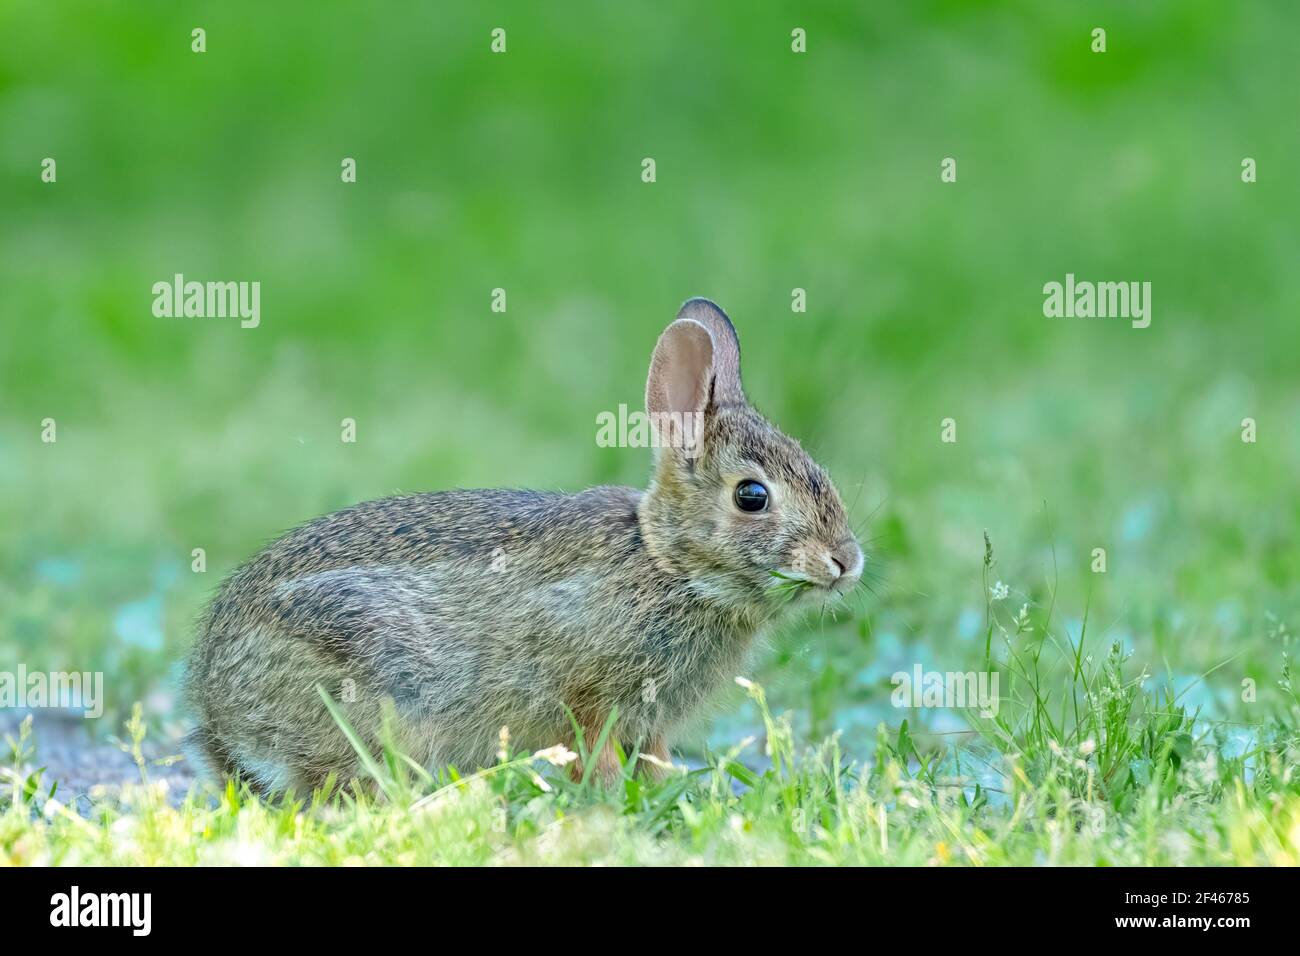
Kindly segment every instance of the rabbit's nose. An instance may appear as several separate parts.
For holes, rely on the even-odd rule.
[[[848,540],[838,545],[831,551],[829,556],[834,567],[833,574],[837,585],[843,586],[853,583],[860,577],[863,567],[864,558],[861,549],[856,541]]]

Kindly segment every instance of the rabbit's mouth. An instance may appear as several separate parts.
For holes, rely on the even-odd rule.
[[[768,589],[768,594],[774,598],[790,601],[819,588],[818,583],[795,571],[770,570],[770,574],[773,580]]]
[[[793,570],[770,570],[771,582],[766,590],[769,596],[781,602],[793,602],[805,599],[821,600],[829,596],[841,594],[850,589],[856,582],[856,578],[849,582],[843,575],[833,578],[828,577],[818,580],[806,574]]]
[[[791,598],[807,593],[842,594],[851,590],[860,580],[864,567],[864,554],[855,540],[850,539],[833,548],[815,548],[801,547],[796,549],[790,567],[770,570],[773,581],[772,589],[784,597]]]

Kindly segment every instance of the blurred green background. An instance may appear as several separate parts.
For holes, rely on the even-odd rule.
[[[791,624],[762,658],[757,672],[810,735],[842,728],[849,746],[863,745],[889,709],[889,673],[901,668],[966,669],[983,658],[982,531],[989,530],[1009,604],[1046,608],[1057,580],[1055,628],[1077,638],[1081,619],[1179,688],[1221,663],[1190,698],[1224,719],[1256,720],[1272,706],[1299,600],[1300,350],[1300,161],[1294,45],[1300,9],[1280,3],[1187,2],[802,4],[398,3],[378,5],[9,3],[0,6],[0,655],[7,666],[105,671],[111,714],[138,698],[169,714],[176,670],[200,608],[225,573],[286,527],[364,498],[457,486],[562,487],[645,482],[648,453],[595,446],[596,413],[639,403],[653,341],[684,297],[707,294],[728,309],[741,333],[750,398],[829,467],[872,541],[877,592],[846,614]],[[1042,286],[1070,272],[1084,279],[1152,282],[1153,322],[1044,318]],[[260,281],[262,323],[153,317],[151,286],[180,272],[190,279]],[[711,731],[726,741],[753,717],[726,706]],[[1107,574],[1089,572],[1092,548],[1108,549]],[[1239,702],[1244,677],[1259,681],[1259,703]],[[939,181],[942,158],[958,159],[957,183]],[[958,443],[940,442],[942,418],[957,419]],[[357,443],[338,440],[343,417],[357,420]],[[58,183],[40,182],[43,158],[57,159]],[[340,182],[342,158],[357,159],[357,183]],[[792,28],[807,30],[807,54],[791,53]],[[1258,161],[1258,183],[1241,182],[1242,158]],[[207,53],[191,53],[192,28],[207,29]],[[1244,417],[1258,421],[1258,443],[1239,440]],[[507,30],[507,53],[489,52],[494,27]],[[1108,30],[1106,54],[1089,50],[1095,26]],[[807,313],[790,311],[793,288],[807,289]],[[40,442],[44,418],[57,420],[58,443]],[[657,183],[641,182],[642,158],[656,159]],[[202,547],[209,569],[191,573],[191,549]],[[509,295],[504,315],[489,308],[496,287]]]

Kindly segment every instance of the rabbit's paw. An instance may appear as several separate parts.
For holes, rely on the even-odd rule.
[[[653,784],[661,783],[669,776],[673,769],[671,758],[666,741],[658,737],[652,737],[648,742],[639,756],[636,771],[641,778]]]

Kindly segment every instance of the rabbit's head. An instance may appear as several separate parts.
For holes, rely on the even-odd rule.
[[[705,299],[691,299],[659,338],[651,360],[645,401],[657,444],[654,476],[640,509],[647,549],[661,566],[688,578],[702,597],[730,604],[771,606],[798,596],[824,597],[851,589],[862,575],[863,557],[841,499],[826,472],[803,449],[750,406],[742,390],[739,343],[733,325],[720,308]]]

